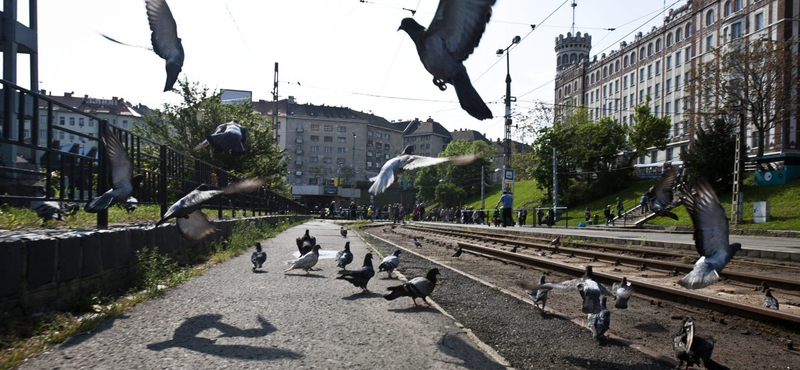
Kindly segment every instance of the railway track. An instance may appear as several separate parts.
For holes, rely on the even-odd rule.
[[[668,251],[657,251],[644,248],[578,243],[571,247],[548,247],[546,239],[521,236],[500,235],[482,231],[468,231],[428,225],[423,226],[407,225],[391,229],[407,238],[413,236],[422,237],[427,241],[477,256],[525,267],[554,271],[570,276],[578,277],[583,275],[585,263],[606,263],[613,268],[612,273],[595,270],[594,274],[601,283],[608,284],[619,281],[625,276],[635,285],[637,295],[650,297],[654,299],[683,304],[756,320],[795,326],[800,323],[800,315],[783,311],[768,309],[758,305],[719,297],[681,288],[675,288],[646,277],[633,277],[631,272],[620,274],[623,269],[642,271],[654,270],[664,272],[657,277],[676,276],[692,270],[692,263],[668,261],[662,259],[682,259],[685,254]],[[746,284],[752,295],[754,285],[765,283],[771,287],[791,292],[796,298],[800,287],[800,282],[789,279],[738,272],[728,272],[721,275],[727,281],[736,281]],[[553,256],[564,258],[560,261],[554,260]],[[510,252],[513,246],[518,252]],[[637,258],[634,254],[643,255]]]

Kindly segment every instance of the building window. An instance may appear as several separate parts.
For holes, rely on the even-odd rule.
[[[665,93],[667,94],[671,93],[672,87],[672,80],[667,78],[665,88]]]
[[[337,142],[340,143],[346,143],[346,138],[344,137],[337,137]]]
[[[345,126],[337,126],[337,132],[347,132],[347,127]]]
[[[47,115],[40,115],[39,122],[41,124],[46,124],[47,122]]]
[[[764,27],[764,22],[763,24],[764,19],[763,12],[761,13],[757,13],[755,16],[754,27],[755,25],[755,31],[759,31],[760,30]]]
[[[666,160],[669,161],[673,159],[673,148],[667,148],[666,151]]]
[[[676,67],[680,66],[682,63],[681,55],[681,51],[677,51],[675,54],[675,63]]]
[[[318,158],[317,156],[313,156],[311,157],[310,158],[310,162],[313,163],[318,163]]]
[[[652,64],[647,66],[647,78],[650,79],[652,78]]]
[[[384,134],[384,139],[386,140],[390,140],[390,134]]]
[[[347,153],[347,148],[339,147],[337,149],[337,153],[342,154]]]
[[[709,10],[706,14],[706,26],[709,26],[713,24],[714,22],[714,12],[713,10]],[[688,32],[687,33],[688,35]]]
[[[645,49],[646,51],[645,47],[641,47],[639,51],[639,55],[643,58],[645,58]]]
[[[324,152],[327,153],[332,153],[332,147],[326,146],[324,147],[322,148],[324,148]]]
[[[59,138],[60,140],[64,140],[65,136],[65,133],[63,131],[59,131]]]
[[[376,138],[381,139],[382,137],[382,133],[378,132],[377,134],[376,132]]]
[[[643,67],[639,69],[640,77],[640,81],[643,82],[644,82],[645,78],[644,67]]]
[[[730,15],[731,13],[732,8],[732,4],[731,1],[727,1],[724,5],[724,16],[726,17]]]
[[[369,137],[373,137],[373,132],[371,131],[367,131],[367,136]]]
[[[69,140],[72,141],[74,141],[75,137],[74,134],[70,134],[69,136]]]
[[[340,165],[344,165],[346,162],[344,158],[337,158],[337,164]]]
[[[671,104],[670,102],[666,102],[665,105],[665,115],[670,115],[671,113]]]
[[[681,107],[680,103],[681,103],[680,99],[676,99],[674,104],[675,106],[675,115],[677,115],[681,113]]]
[[[707,36],[706,41],[706,51],[708,51],[713,48],[713,35],[709,35],[711,36]]]
[[[653,150],[652,152],[651,150],[651,156],[650,154],[651,159],[651,163],[656,163],[658,160],[658,152],[657,150]]]
[[[615,83],[615,92],[619,92],[619,80],[616,80]]]
[[[636,53],[635,51],[631,53],[631,64],[635,64],[636,62]]]
[[[666,46],[668,47],[672,46],[673,42],[673,35],[674,34],[670,33],[667,35],[666,42]]]
[[[319,152],[319,146],[311,146],[310,149],[311,152]]]
[[[627,68],[629,65],[629,58],[628,56],[624,56],[623,61],[623,68]]]
[[[685,28],[685,37],[687,37],[687,38],[691,36],[692,30],[691,23],[687,23],[686,27]]]
[[[324,142],[329,143],[333,142],[333,140],[332,136],[324,136],[323,139]]]
[[[313,142],[319,142],[319,136],[317,135],[311,135],[310,137],[310,141]]]
[[[661,62],[660,60],[655,62],[655,72],[656,76],[660,75],[661,69]]]
[[[329,157],[323,157],[323,163],[327,164],[331,164],[332,163],[332,159]]]
[[[733,11],[736,12],[742,9],[742,0],[734,0],[733,3]]]
[[[311,124],[310,127],[312,131],[320,131],[320,125],[318,124]]]
[[[643,89],[639,91],[639,102],[641,102],[645,101],[644,89],[643,91]]]
[[[371,151],[367,151],[366,153],[367,157],[371,157],[373,156],[373,152]]]
[[[661,51],[662,47],[662,43],[661,39],[658,39],[657,38],[655,46],[656,44],[655,51],[656,53]]]
[[[680,28],[676,30],[675,35],[675,42],[677,43],[681,41],[682,39],[682,28],[681,30]]]
[[[660,96],[660,83],[656,83],[658,84],[655,84],[655,98],[659,98]]]
[[[691,46],[686,48],[685,49],[685,56],[684,60],[686,63],[690,62],[691,56]]]
[[[671,55],[666,57],[666,68],[667,70],[671,70],[672,66],[672,57]]]
[[[69,124],[70,126],[74,126],[75,124],[75,117],[69,117]]]
[[[652,56],[653,52],[653,45],[654,44],[650,43],[647,48],[647,55],[648,57]]]
[[[734,39],[740,38],[742,35],[742,22],[738,22],[731,25],[731,38]]]
[[[628,88],[628,77],[627,75],[623,77],[623,88],[626,89]]]

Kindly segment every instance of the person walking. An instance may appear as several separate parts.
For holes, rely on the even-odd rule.
[[[527,209],[523,209],[522,214],[521,222],[521,226],[524,226],[526,224],[527,214],[528,214]]]
[[[589,207],[586,207],[584,214],[585,220],[588,223],[590,220],[591,216],[591,212]]]
[[[552,227],[555,223],[555,212],[553,208],[549,208],[547,212],[547,223],[548,227]]]
[[[613,224],[613,213],[611,209],[611,205],[607,205],[607,207],[604,212],[606,219],[605,225],[608,226],[609,222]]]
[[[640,204],[642,212],[642,214],[646,214],[648,211],[648,193],[644,193],[640,199]]]
[[[624,209],[622,200],[618,197],[616,197],[616,203],[617,217],[621,217],[623,209]]]
[[[496,204],[496,207],[502,204],[502,217],[503,227],[509,226],[509,225],[513,226],[514,224],[512,213],[513,205],[513,197],[508,190],[504,190],[502,195]]]
[[[538,207],[536,215],[538,219],[538,226],[540,226],[542,225],[544,213],[541,207]]]

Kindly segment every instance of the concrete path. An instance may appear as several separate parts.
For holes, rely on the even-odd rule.
[[[297,250],[294,240],[307,228],[325,250],[340,250],[348,240],[355,257],[350,269],[359,268],[367,251],[365,243],[351,231],[346,240],[339,233],[339,227],[329,222],[316,220],[293,228],[262,243],[268,256],[263,273],[251,273],[250,252],[210,268],[205,274],[100,325],[94,332],[77,336],[22,365],[20,369],[341,369],[505,369],[503,365],[484,352],[449,318],[433,308],[413,308],[410,299],[387,301],[381,297],[388,287],[399,283],[397,279],[388,279],[384,272],[370,280],[369,288],[375,293],[365,294],[347,282],[335,279],[338,269],[332,259],[320,259],[317,267],[322,269],[307,276],[297,269],[285,274],[286,263]],[[376,271],[381,258],[373,253]]]

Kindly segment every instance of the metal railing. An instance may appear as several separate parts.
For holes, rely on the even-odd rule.
[[[201,184],[208,184],[222,188],[241,179],[228,171],[109,123],[107,119],[81,111],[47,96],[20,87],[1,79],[2,122],[0,136],[0,201],[26,206],[31,200],[46,200],[84,203],[108,190],[109,169],[104,153],[104,142],[98,139],[106,129],[111,130],[125,146],[133,162],[135,174],[143,174],[144,178],[138,190],[133,195],[140,204],[160,205],[162,215],[172,203]],[[219,218],[223,217],[223,210],[243,211],[245,215],[280,214],[309,214],[305,206],[268,190],[261,189],[254,193],[225,195],[208,202],[206,209],[217,209]],[[73,130],[55,121],[55,110],[87,118],[91,132]],[[106,228],[108,224],[108,211],[97,213],[97,228]],[[35,190],[41,185],[47,190],[44,198],[35,196]],[[70,134],[71,144],[62,146],[61,141]]]

